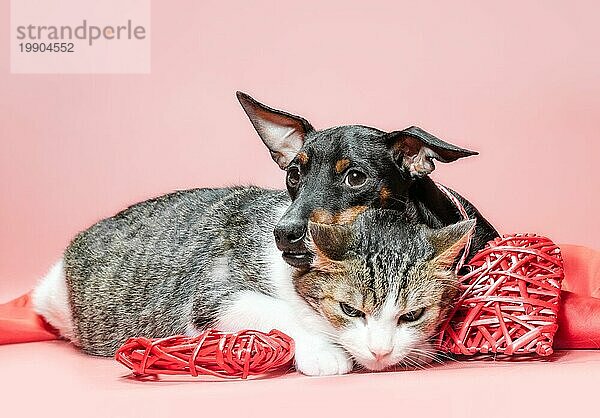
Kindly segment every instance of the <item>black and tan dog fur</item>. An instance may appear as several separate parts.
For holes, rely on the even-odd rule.
[[[272,158],[287,174],[286,184],[292,203],[275,228],[276,242],[286,261],[296,267],[307,266],[311,258],[304,245],[307,221],[311,219],[321,222],[339,223],[350,220],[367,207],[393,209],[402,212],[406,222],[425,224],[436,229],[457,222],[462,218],[457,209],[428,176],[435,168],[434,161],[451,162],[477,153],[449,144],[415,126],[403,130],[388,132],[360,125],[341,126],[320,130],[314,129],[306,119],[269,107],[238,91],[237,97],[259,135],[270,151]],[[471,254],[482,248],[486,242],[498,236],[497,232],[469,201],[455,193],[466,209],[469,217],[478,221],[471,248]]]

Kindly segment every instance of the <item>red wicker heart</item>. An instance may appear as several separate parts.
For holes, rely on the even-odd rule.
[[[481,353],[496,353],[509,355],[535,353],[542,356],[551,354],[554,335],[557,329],[557,318],[561,282],[564,274],[560,249],[548,238],[527,234],[519,234],[495,239],[486,248],[477,253],[465,267],[471,271],[461,277],[460,296],[440,334],[439,343],[441,349],[454,354],[471,355]]]
[[[180,375],[210,375],[223,378],[246,378],[250,376],[260,375],[291,366],[294,350],[294,341],[284,333],[273,329],[269,334],[247,329],[233,334],[212,329],[207,329],[196,337],[176,336],[158,339],[152,339],[141,337],[130,338],[116,353],[116,360],[132,370],[136,376],[161,374]]]

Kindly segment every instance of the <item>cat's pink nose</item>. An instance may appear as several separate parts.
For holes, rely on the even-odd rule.
[[[390,349],[384,348],[386,349],[370,349],[371,354],[372,354],[377,362],[381,361],[391,354],[392,350],[390,347]]]

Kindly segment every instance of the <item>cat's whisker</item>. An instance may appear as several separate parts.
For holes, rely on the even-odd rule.
[[[412,366],[414,368],[421,370],[425,370],[425,368],[422,364],[418,362],[418,359],[413,358],[409,356],[407,356],[406,359]]]
[[[427,359],[432,361],[430,362],[434,362],[437,364],[441,364],[445,363],[434,354],[432,353],[426,353],[428,352],[414,350],[414,351],[418,356],[420,360],[422,358]]]
[[[426,353],[430,356],[434,356],[436,360],[437,361],[441,364],[445,362],[446,360],[455,362],[460,363],[460,361],[452,356],[444,353],[438,350],[433,349],[431,348],[423,347],[421,348],[415,348],[415,350],[418,350],[424,354]]]
[[[422,353],[418,353],[420,354],[416,357],[411,357],[411,358],[415,363],[419,365],[421,370],[422,369],[431,368],[435,366],[432,362],[426,360],[432,360],[436,362],[437,363],[441,363],[437,361],[435,361],[435,359],[425,355]]]

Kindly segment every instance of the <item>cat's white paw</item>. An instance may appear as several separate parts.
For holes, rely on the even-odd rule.
[[[295,358],[295,362],[297,370],[306,375],[315,376],[336,375],[345,374],[351,371],[353,367],[353,362],[345,352],[337,347],[329,346],[321,346],[317,347],[309,345],[300,344],[296,346]]]

